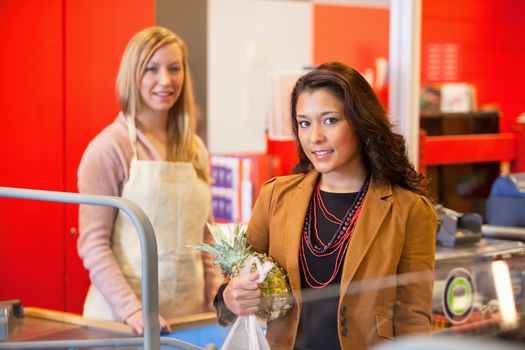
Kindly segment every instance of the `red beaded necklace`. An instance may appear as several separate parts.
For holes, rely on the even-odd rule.
[[[302,242],[300,249],[300,259],[301,265],[306,282],[312,288],[323,288],[331,283],[336,277],[341,267],[362,206],[363,201],[369,186],[369,178],[367,178],[356,197],[354,202],[350,207],[342,220],[328,210],[321,196],[320,192],[319,183],[316,187],[305,220],[303,229]],[[326,257],[333,254],[336,254],[334,266],[331,275],[326,282],[322,282],[315,278],[312,273],[307,260],[305,250],[307,249],[314,256],[318,258]],[[318,230],[316,208],[319,208],[325,219],[332,223],[339,225],[333,237],[328,243],[324,243],[321,239]],[[312,227],[314,232],[317,242],[313,242],[312,231]]]

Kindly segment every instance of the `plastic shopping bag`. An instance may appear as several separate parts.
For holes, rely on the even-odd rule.
[[[241,316],[236,320],[228,334],[220,350],[271,350],[271,349],[256,315],[251,315],[249,316]],[[241,272],[241,276],[249,277],[252,266],[255,264],[260,277],[257,281],[259,283],[263,281],[272,267],[271,263],[261,264],[260,260],[256,257],[252,257],[247,259]]]
[[[220,350],[269,350],[271,349],[263,331],[255,315],[248,316],[241,316],[236,320],[228,334]]]

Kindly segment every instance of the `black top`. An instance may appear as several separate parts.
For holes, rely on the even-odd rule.
[[[300,262],[301,272],[301,283],[303,299],[295,349],[305,350],[322,349],[340,349],[338,337],[337,316],[339,293],[339,287],[342,271],[342,267],[334,279],[328,286],[318,289],[311,288],[306,282],[303,269]],[[358,193],[333,193],[320,191],[321,197],[327,210],[342,220],[356,198]],[[307,263],[312,275],[320,282],[328,281],[334,270],[334,266],[337,253],[324,257],[316,257],[309,250],[305,249]],[[318,232],[321,240],[326,243],[330,241],[337,231],[338,225],[326,220],[317,205],[316,210]],[[311,226],[312,237],[315,237],[314,228]]]

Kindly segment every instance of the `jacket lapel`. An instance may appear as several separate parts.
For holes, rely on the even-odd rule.
[[[349,284],[376,236],[391,206],[390,202],[383,199],[392,195],[392,190],[390,186],[381,186],[376,184],[373,178],[372,178],[352,237],[346,253],[341,280],[340,299],[344,297]]]
[[[292,195],[288,197],[287,210],[287,219],[285,231],[286,267],[287,265],[288,276],[292,290],[300,303],[300,294],[301,286],[299,262],[299,252],[301,241],[304,222],[312,194],[319,175],[316,171],[310,171],[305,177],[301,183],[293,190]]]

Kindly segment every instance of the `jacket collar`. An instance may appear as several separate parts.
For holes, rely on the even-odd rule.
[[[301,290],[301,283],[299,263],[299,252],[303,230],[304,222],[312,194],[320,174],[315,171],[310,171],[303,179],[292,193],[287,204],[287,216],[285,245],[286,249],[286,261],[288,276],[292,290],[297,291]],[[300,293],[296,293],[296,297],[299,303],[301,302]]]
[[[383,185],[379,184],[372,178],[353,234],[344,261],[341,280],[340,299],[344,297],[349,284],[355,275],[356,271],[366,255],[378,233],[379,229],[391,207],[391,203],[388,199],[392,194],[392,187],[389,185]]]

